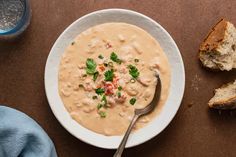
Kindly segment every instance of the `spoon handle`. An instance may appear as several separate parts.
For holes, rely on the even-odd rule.
[[[122,140],[122,141],[119,146],[116,152],[113,157],[121,157],[122,153],[124,149],[130,133],[131,133],[131,131],[135,123],[139,117],[140,116],[135,114],[126,132]]]

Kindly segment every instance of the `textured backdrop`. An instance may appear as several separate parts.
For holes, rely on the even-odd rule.
[[[134,10],[142,13],[152,18],[162,25],[172,36],[176,42],[182,54],[186,70],[186,88],[184,98],[181,106],[176,116],[170,124],[163,132],[153,139],[139,146],[125,150],[124,156],[131,157],[180,157],[184,156],[189,157],[233,157],[236,153],[236,148],[235,144],[236,138],[236,112],[219,112],[208,109],[207,102],[213,94],[213,89],[221,85],[236,78],[236,71],[226,72],[210,72],[202,68],[199,63],[197,56],[199,45],[206,35],[209,30],[220,18],[224,17],[236,24],[236,0],[194,0],[190,1],[176,0],[71,0],[31,0],[33,13],[31,24],[28,29],[19,40],[12,43],[0,43],[0,104],[6,104],[11,107],[21,110],[36,120],[45,130],[54,141],[59,157],[104,157],[113,156],[114,150],[105,150],[93,147],[82,142],[71,135],[61,126],[52,113],[50,109],[45,95],[44,86],[44,69],[47,57],[51,47],[62,31],[75,20],[84,15],[93,11],[106,8],[125,8]]]

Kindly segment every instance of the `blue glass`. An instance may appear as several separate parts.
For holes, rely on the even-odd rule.
[[[0,11],[1,14],[0,19],[1,24],[0,31],[0,36],[8,36],[8,35],[12,36],[21,34],[27,27],[29,25],[31,16],[31,11],[30,7],[29,0],[0,0],[0,7],[2,7]],[[10,27],[7,22],[8,22],[12,25]],[[5,24],[4,26],[4,22],[6,22]],[[6,11],[2,10],[5,9]],[[6,16],[4,15],[5,13],[6,15]],[[6,26],[6,28],[3,27]]]

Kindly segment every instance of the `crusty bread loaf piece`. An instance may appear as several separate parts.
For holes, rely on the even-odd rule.
[[[213,98],[211,98],[208,104],[210,108],[223,109],[235,109],[236,107],[236,79],[235,81],[224,85],[221,87],[217,89],[215,89],[215,94]]]
[[[199,57],[203,65],[208,68],[215,70],[227,70],[227,71],[231,70],[236,67],[236,29],[233,24],[228,21],[224,19],[222,19],[214,26],[202,44],[201,44],[199,52]]]

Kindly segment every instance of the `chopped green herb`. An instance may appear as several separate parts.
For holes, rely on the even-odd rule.
[[[121,91],[122,89],[121,85],[120,87],[119,85],[118,90]]]
[[[135,83],[136,82],[134,78],[133,77],[130,81],[131,83]]]
[[[102,108],[104,106],[102,104],[98,104],[97,107],[98,110]]]
[[[137,78],[139,75],[140,74],[138,70],[135,66],[131,65],[127,66],[129,67],[129,73],[133,78]]]
[[[113,69],[109,70],[104,73],[105,79],[105,81],[113,81],[114,73]]]
[[[112,52],[110,56],[110,59],[115,62],[119,64],[121,64],[121,61],[118,57],[116,53]]]
[[[121,97],[121,92],[117,92],[118,99],[119,98]]]
[[[105,91],[104,89],[100,88],[96,89],[95,91],[98,95],[102,95]]]
[[[94,60],[89,58],[88,58],[86,62],[86,70],[87,74],[93,75],[96,71],[96,66],[97,66]]]
[[[107,105],[107,100],[105,95],[103,95],[101,101],[102,102],[98,104],[97,107],[98,110],[103,107],[105,107],[106,109]]]
[[[139,59],[134,59],[134,60],[136,63],[139,62]]]
[[[94,96],[91,98],[96,99],[97,99],[97,96]]]
[[[102,100],[101,100],[104,104],[105,108],[107,104],[107,100],[105,95],[103,95],[102,98]]]
[[[98,112],[101,118],[105,118],[106,116],[106,112],[102,111],[100,111]]]
[[[99,59],[103,59],[104,57],[101,55],[98,56]]]
[[[134,105],[136,101],[136,99],[135,98],[131,98],[129,102],[130,102],[131,105]]]
[[[97,70],[93,75],[93,81],[97,81],[96,80],[99,74]]]

